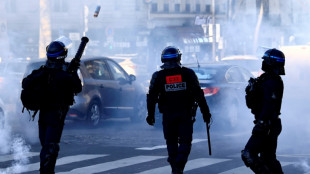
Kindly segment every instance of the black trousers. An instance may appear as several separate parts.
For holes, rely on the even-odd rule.
[[[168,161],[170,164],[173,172],[176,171],[183,171],[188,159],[191,150],[193,129],[193,123],[192,118],[190,112],[176,113],[166,112],[164,113],[163,114],[163,131],[166,142],[168,154]]]
[[[67,113],[68,111],[68,107],[64,107],[66,108],[60,108],[56,110],[50,111],[41,110],[40,112],[39,119],[39,137],[42,148],[41,147],[40,158],[40,173],[43,174],[54,174],[55,165],[59,150],[60,150],[59,145],[64,125],[64,121]]]
[[[282,168],[280,163],[276,158],[276,153],[278,137],[280,134],[282,130],[282,126],[281,121],[280,119],[275,119],[277,120],[272,121],[270,127],[270,131],[268,135],[256,135],[252,134],[246,145],[244,150],[248,151],[251,155],[253,158],[255,163],[260,163],[257,165],[264,165],[274,174],[283,174]]]

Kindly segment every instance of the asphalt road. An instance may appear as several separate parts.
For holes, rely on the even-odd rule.
[[[56,169],[56,173],[61,174],[88,174],[95,173],[118,174],[159,174],[170,173],[170,168],[166,160],[167,154],[164,140],[161,128],[150,127],[146,123],[134,124],[127,120],[110,120],[104,122],[97,128],[86,128],[82,124],[72,123],[67,123],[63,135],[60,146],[61,148],[58,159]],[[205,129],[195,128],[192,151],[185,169],[185,173],[192,174],[199,174],[203,173],[214,174],[241,174],[252,173],[249,169],[245,167],[240,157],[240,152],[243,148],[250,134],[250,127],[235,132],[229,131],[220,131],[211,129],[212,151],[212,155],[209,156]],[[283,140],[280,138],[279,143],[278,157],[283,167],[284,173],[290,173],[294,174],[301,173],[307,173],[307,162],[310,156],[309,153],[297,153],[289,150],[286,144],[281,144]],[[30,152],[24,154],[23,159],[27,156],[28,162],[21,165],[18,173],[26,173],[31,174],[38,173],[39,163],[39,155],[40,147],[38,142],[27,142],[31,145]],[[15,170],[14,161],[14,154],[8,154],[0,156],[0,174],[7,174]]]

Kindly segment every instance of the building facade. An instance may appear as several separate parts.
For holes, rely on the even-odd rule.
[[[295,1],[267,0],[248,1],[244,0],[120,0],[116,1],[100,0],[94,1],[72,0],[5,0],[0,3],[1,8],[6,10],[0,11],[0,42],[3,53],[7,48],[10,55],[14,57],[39,57],[39,45],[43,40],[50,41],[62,36],[66,36],[73,40],[73,48],[69,54],[74,55],[82,36],[85,35],[89,37],[90,41],[86,50],[87,55],[106,55],[139,53],[147,60],[159,59],[161,51],[165,46],[173,44],[181,48],[185,59],[194,56],[207,60],[211,60],[213,32],[216,43],[216,53],[218,57],[233,54],[253,54],[257,48],[261,46],[272,47],[289,42],[289,37],[294,36],[296,41],[303,36],[305,32],[309,31],[309,2],[299,0]],[[42,1],[45,1],[49,15],[50,35],[44,35],[39,33],[46,25],[47,20],[42,20]],[[212,26],[212,10],[214,6],[216,28]],[[97,6],[101,7],[98,17],[92,16]],[[8,39],[9,44],[5,45]]]

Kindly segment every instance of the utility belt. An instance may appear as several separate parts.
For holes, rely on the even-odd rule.
[[[274,119],[266,120],[262,120],[256,119],[252,122],[255,124],[259,123],[263,125],[270,125],[274,122],[280,120],[281,120],[279,115]]]

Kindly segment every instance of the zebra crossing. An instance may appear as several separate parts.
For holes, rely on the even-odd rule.
[[[185,167],[184,172],[199,168],[208,166],[214,164],[227,161],[231,160],[229,159],[223,159],[205,158],[200,158],[196,159],[188,161],[186,168]],[[139,174],[152,174],[169,173],[171,170],[170,166],[167,165],[167,166],[157,168],[145,171],[138,173]]]
[[[57,159],[56,168],[57,174],[85,174],[104,173],[108,173],[113,170],[115,174],[119,169],[128,167],[128,173],[139,174],[163,174],[170,173],[171,171],[170,167],[166,161],[167,156],[139,155],[130,157],[122,158],[114,160],[102,162],[98,162],[98,160],[106,158],[114,154],[80,154],[76,155],[73,155],[61,157]],[[244,174],[253,173],[241,163],[236,166],[233,169],[229,168],[225,169],[226,163],[237,159],[235,158],[218,158],[210,157],[208,158],[202,158],[190,159],[187,164],[184,170],[186,174],[186,172],[191,171],[202,168],[211,167],[216,164],[220,164],[220,168],[221,172],[216,172],[219,174]],[[37,173],[39,168],[39,161],[21,166],[20,165],[17,173],[13,168],[17,166],[4,166],[3,163],[9,164],[7,163],[13,160],[12,155],[4,155],[0,157],[0,174],[27,173]],[[31,159],[40,154],[37,152],[30,152],[24,155]],[[145,165],[149,166],[147,169],[142,167],[141,170],[132,170],[135,172],[130,172],[130,167],[139,168],[138,165]],[[159,160],[159,161],[163,160],[164,165],[153,167],[154,162]],[[293,162],[281,162],[282,166],[286,166],[295,164]],[[89,160],[93,160],[96,159],[96,163],[85,163]],[[58,166],[68,165],[65,169],[63,167],[60,172]],[[81,163],[81,165],[77,165],[76,163]],[[207,168],[206,171],[210,171]],[[124,169],[123,171],[119,173],[123,173]]]

